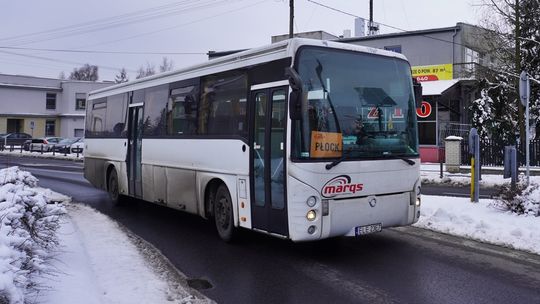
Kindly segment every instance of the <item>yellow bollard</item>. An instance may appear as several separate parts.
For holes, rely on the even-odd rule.
[[[474,198],[475,180],[475,160],[473,156],[471,159],[471,183],[470,194],[470,198],[471,202],[474,202]]]

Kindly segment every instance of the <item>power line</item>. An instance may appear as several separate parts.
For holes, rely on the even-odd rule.
[[[224,15],[235,12],[255,6],[267,1],[269,0],[262,0],[251,4],[234,9],[233,9],[220,13],[216,14],[203,18],[197,19],[192,21],[177,25],[156,30],[146,32],[118,39],[103,42],[89,45],[82,46],[77,48],[85,48],[98,46],[132,39],[157,33],[189,25],[193,24]]]
[[[49,61],[57,63],[61,63],[75,65],[84,65],[85,63],[70,61],[51,58],[40,56],[25,54],[2,50],[0,50],[0,53],[4,53],[6,54],[24,57],[42,60]],[[116,71],[121,70],[119,69],[121,68],[102,65],[98,65],[101,69]],[[127,71],[131,72],[135,72],[137,71],[133,70],[126,69]]]
[[[51,30],[50,33],[40,33],[28,34],[28,36],[38,36],[33,38],[24,38],[7,40],[12,44],[17,45],[21,45],[52,40],[78,35],[81,35],[98,31],[106,30],[117,27],[135,23],[143,22],[161,17],[181,14],[209,7],[214,7],[218,5],[222,5],[228,2],[224,0],[212,0],[200,3],[190,6],[189,2],[185,7],[180,7],[153,12],[141,11],[143,14],[127,17],[129,18],[115,17],[109,18],[106,22],[102,22],[104,19],[98,19],[98,22],[89,22],[78,25],[62,27],[57,30]],[[181,4],[186,3],[186,1],[179,3]],[[40,38],[40,34],[45,36]],[[119,15],[124,16],[129,14]]]
[[[13,40],[21,38],[28,37],[50,33],[58,32],[67,29],[72,29],[76,28],[100,23],[101,22],[107,22],[111,20],[117,20],[120,18],[136,15],[141,13],[145,13],[151,11],[158,10],[178,5],[187,1],[181,1],[183,2],[169,4],[161,6],[154,7],[143,10],[136,11],[119,15],[97,19],[90,21],[85,22],[71,25],[59,27],[57,28],[30,33],[1,38],[0,37],[0,41],[6,41]]]
[[[121,51],[115,51],[93,50],[85,50],[63,49],[58,49],[36,48],[16,47],[4,46],[0,46],[0,49],[21,50],[39,51],[52,52],[77,53],[107,54],[135,55],[206,55],[206,52],[155,52]]]
[[[357,18],[367,19],[366,18],[346,12],[329,6],[312,0],[307,0],[307,1],[312,3],[326,8],[335,11],[354,17]],[[463,44],[456,42],[443,39],[426,35],[424,34],[418,34],[421,36],[431,39],[456,45],[465,46]],[[383,26],[403,32],[411,32],[411,31],[400,28],[390,25],[379,22],[376,22]]]

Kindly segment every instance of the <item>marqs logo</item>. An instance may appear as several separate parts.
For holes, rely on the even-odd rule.
[[[363,190],[363,184],[359,183],[351,183],[351,178],[347,175],[341,175],[332,179],[325,184],[322,189],[322,196],[328,198],[344,194],[353,194],[359,192]]]

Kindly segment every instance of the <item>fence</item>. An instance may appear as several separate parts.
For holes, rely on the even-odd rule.
[[[504,147],[509,144],[504,144],[498,143],[490,139],[487,140],[481,140],[480,145],[480,160],[482,166],[504,166]],[[530,166],[540,166],[540,139],[530,141]],[[470,165],[470,157],[469,151],[468,138],[465,138],[461,143],[461,162],[465,165]],[[520,166],[524,166],[526,161],[525,152],[525,145],[520,145],[517,150],[518,163]]]

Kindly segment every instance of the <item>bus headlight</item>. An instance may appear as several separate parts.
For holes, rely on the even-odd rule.
[[[415,206],[418,207],[421,205],[421,197],[419,196],[418,195],[415,202]]]
[[[317,202],[317,200],[315,196],[311,196],[306,200],[306,204],[310,207],[314,207]]]
[[[307,220],[310,221],[314,221],[316,218],[316,211],[314,210],[309,210],[306,215]]]

